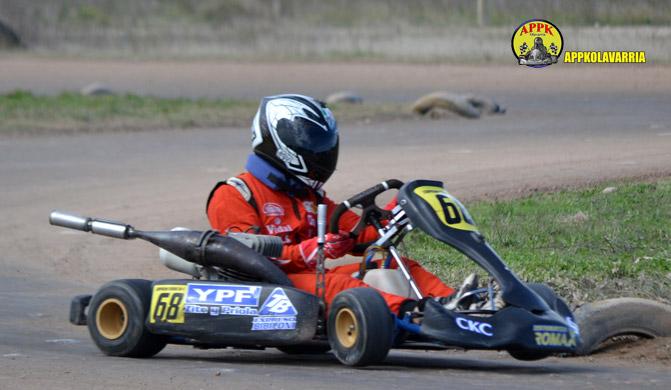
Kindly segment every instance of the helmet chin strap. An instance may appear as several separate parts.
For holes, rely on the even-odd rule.
[[[248,158],[245,169],[271,189],[283,191],[299,197],[304,197],[310,188],[302,181],[283,172],[272,165],[260,156],[256,154],[252,153]]]

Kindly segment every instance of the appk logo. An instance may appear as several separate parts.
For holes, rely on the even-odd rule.
[[[297,311],[282,288],[276,288],[267,298],[259,311],[259,315],[272,315],[293,316],[297,315]]]
[[[546,20],[540,19],[532,19],[521,24],[515,31],[511,39],[512,49],[515,56],[518,60],[519,65],[526,65],[530,67],[540,68],[557,63],[563,48],[563,37],[557,26]]]

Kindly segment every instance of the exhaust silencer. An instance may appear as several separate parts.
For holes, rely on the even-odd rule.
[[[90,218],[73,214],[57,211],[53,211],[48,218],[51,225],[59,226],[81,231],[90,232],[96,234],[121,239],[131,239],[135,238],[134,234],[134,230],[132,226],[117,222]]]
[[[73,214],[70,214],[58,211],[51,212],[49,217],[49,221],[51,225],[59,226],[77,230],[86,231],[90,231],[90,226],[91,218],[81,216]]]

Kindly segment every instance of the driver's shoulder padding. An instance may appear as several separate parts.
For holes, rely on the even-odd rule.
[[[229,185],[236,189],[240,194],[246,202],[248,202],[258,213],[258,207],[252,192],[250,188],[247,184],[242,178],[238,177],[231,177],[226,180],[218,182],[210,192],[206,204],[206,213],[209,208],[209,206],[214,195],[219,188],[224,185]]]

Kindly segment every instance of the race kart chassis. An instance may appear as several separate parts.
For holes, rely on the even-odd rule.
[[[151,242],[177,256],[177,260],[196,264],[207,280],[170,279],[153,281],[123,280],[104,285],[96,295],[75,297],[71,303],[70,322],[79,325],[87,324],[94,340],[104,353],[123,356],[149,356],[158,352],[166,343],[195,345],[204,348],[238,347],[246,348],[319,346],[320,352],[332,348],[340,361],[349,365],[371,364],[383,360],[390,348],[440,349],[448,347],[507,350],[519,359],[538,359],[554,353],[573,353],[581,340],[569,308],[558,297],[530,288],[512,273],[476,229],[467,211],[459,201],[444,190],[441,182],[418,180],[404,184],[396,180],[388,180],[349,199],[337,207],[330,221],[330,231],[338,232],[339,217],[348,209],[358,207],[363,210],[360,222],[351,234],[356,235],[367,225],[376,226],[381,238],[370,246],[387,251],[397,263],[415,298],[423,298],[395,247],[410,230],[417,228],[464,253],[492,275],[499,285],[501,297],[506,306],[498,310],[448,310],[434,299],[422,299],[419,310],[397,315],[390,313],[380,295],[372,289],[347,290],[336,297],[327,311],[321,297],[294,288],[284,273],[266,257],[277,257],[281,248],[274,239],[247,235],[221,235],[215,232],[181,231],[143,232],[125,224],[55,212],[49,217],[52,224],[123,239],[141,239]],[[374,205],[375,196],[391,188],[398,189],[398,205],[390,212]],[[130,320],[139,317],[138,325]]]

